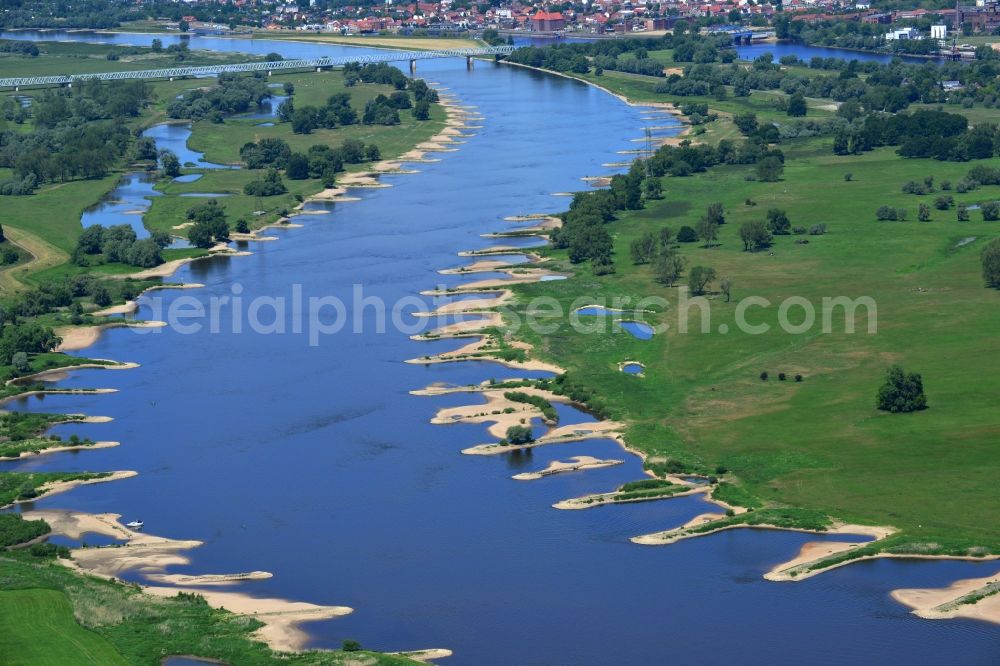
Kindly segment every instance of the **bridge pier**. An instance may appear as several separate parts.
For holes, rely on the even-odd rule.
[[[409,64],[409,69],[411,74],[417,73],[416,72],[416,60],[414,59],[410,59]]]
[[[467,65],[467,69],[469,70],[473,70],[474,68],[473,59],[470,55],[466,57]]]

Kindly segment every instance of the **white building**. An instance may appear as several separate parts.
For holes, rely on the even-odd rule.
[[[906,40],[908,39],[913,40],[918,40],[922,38],[919,32],[916,28],[909,27],[895,30],[888,32],[885,37],[887,41]]]
[[[941,40],[947,38],[947,25],[932,25],[930,29],[930,35],[931,39],[937,39]]]

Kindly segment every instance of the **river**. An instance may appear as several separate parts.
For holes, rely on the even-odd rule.
[[[462,456],[459,450],[491,439],[482,426],[429,424],[437,408],[471,403],[469,396],[414,397],[408,392],[436,382],[467,384],[490,378],[538,375],[479,361],[418,367],[403,360],[458,347],[461,341],[414,342],[403,331],[373,332],[375,312],[368,308],[362,335],[345,330],[310,347],[305,335],[203,332],[186,335],[175,329],[111,329],[85,355],[141,363],[134,371],[73,371],[60,387],[116,387],[120,392],[100,395],[54,395],[23,399],[11,408],[113,416],[111,423],[60,427],[54,432],[123,442],[118,448],[56,454],[2,466],[9,470],[137,469],[134,479],[85,487],[34,503],[34,508],[66,508],[143,518],[150,533],[205,542],[177,572],[204,573],[268,570],[274,578],[239,585],[241,592],[354,607],[347,617],[305,625],[316,647],[337,647],[345,637],[382,651],[446,646],[456,653],[443,663],[458,665],[775,662],[882,663],[888,658],[911,663],[995,663],[1000,628],[971,621],[930,622],[918,619],[887,596],[893,588],[935,586],[996,571],[996,563],[875,561],[844,567],[800,583],[770,583],[761,574],[817,537],[786,532],[733,531],[660,548],[633,546],[627,538],[680,524],[711,507],[695,497],[576,511],[555,511],[550,504],[640,478],[640,462],[606,439],[543,447],[521,456]],[[392,304],[438,284],[455,285],[484,276],[438,275],[437,270],[467,263],[455,253],[492,244],[480,234],[514,228],[504,216],[561,210],[568,202],[551,194],[581,188],[581,176],[600,175],[642,136],[640,111],[577,81],[485,62],[468,71],[461,60],[419,61],[418,74],[441,85],[483,115],[482,126],[457,152],[436,154],[440,162],[415,165],[420,174],[383,177],[393,189],[352,191],[361,201],[331,205],[329,213],[299,217],[303,227],[276,231],[279,242],[250,244],[251,256],[204,260],[185,267],[170,281],[204,283],[203,290],[155,292],[167,302],[225,296],[288,296],[298,283],[306,296],[335,295],[350,301],[354,284]],[[357,48],[197,37],[192,46],[297,56],[365,53]],[[524,482],[509,477],[573,455],[627,459],[624,465]],[[100,35],[100,39],[139,44],[171,35]],[[590,418],[570,408],[560,408],[564,423]]]

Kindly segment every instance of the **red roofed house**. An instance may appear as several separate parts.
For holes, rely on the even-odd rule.
[[[552,13],[540,10],[530,18],[533,31],[545,32],[560,31],[564,29],[565,25],[565,19],[561,13],[557,12]]]

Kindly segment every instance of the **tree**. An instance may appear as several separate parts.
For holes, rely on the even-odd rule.
[[[633,240],[630,246],[631,257],[634,264],[644,264],[649,262],[655,256],[657,249],[657,242],[656,238],[652,232],[648,232],[641,237]]]
[[[804,95],[800,93],[795,93],[789,98],[786,112],[788,116],[795,117],[802,117],[807,115],[807,107]]]
[[[981,204],[981,213],[984,221],[995,221],[1000,219],[1000,203],[993,201]]]
[[[685,225],[680,228],[676,238],[678,242],[686,243],[695,242],[698,238],[697,232],[690,226]]]
[[[293,153],[288,159],[286,166],[286,174],[289,179],[294,180],[301,180],[309,178],[309,161],[307,157],[300,153]]]
[[[984,280],[987,286],[993,288],[1000,288],[1000,238],[995,238],[988,243],[983,249],[981,253],[982,272]]]
[[[672,228],[668,227],[664,227],[660,229],[659,238],[661,251],[667,250],[672,244],[674,234]]]
[[[27,353],[23,351],[15,352],[12,357],[11,363],[15,371],[22,374],[30,371],[31,367]]]
[[[643,180],[643,195],[647,200],[662,199],[662,185],[660,179],[656,177],[648,177]]]
[[[754,251],[769,246],[772,241],[772,236],[763,221],[747,221],[741,225],[739,233],[744,246],[745,251]]]
[[[716,272],[714,268],[699,266],[695,266],[690,269],[688,279],[688,284],[693,294],[698,295],[705,293],[706,287],[716,278]]]
[[[772,155],[763,158],[756,164],[756,175],[759,180],[765,182],[774,182],[779,181],[783,173],[784,165],[778,157]]]
[[[718,224],[708,219],[703,219],[696,225],[696,232],[698,236],[703,242],[705,247],[709,247],[711,243],[717,239],[718,235]]]
[[[732,282],[730,278],[725,277],[720,280],[720,290],[725,297],[725,302],[730,302],[731,296]]]
[[[715,202],[708,205],[703,219],[705,219],[714,223],[717,225],[723,225],[726,221],[724,215],[724,205],[720,202]]]
[[[970,218],[969,213],[967,207],[963,204],[959,204],[956,210],[957,221],[962,222],[967,222]]]
[[[657,282],[666,286],[671,286],[676,282],[683,270],[684,264],[683,258],[674,253],[662,253],[655,260],[653,266],[654,277]]]
[[[879,410],[895,413],[911,412],[926,409],[927,403],[921,376],[915,373],[905,373],[902,367],[898,365],[893,365],[887,370],[885,383],[879,388],[877,395],[877,406]]]
[[[180,162],[176,155],[171,151],[163,148],[159,153],[161,168],[165,177],[175,178],[180,175]]]
[[[930,221],[931,215],[931,209],[927,204],[921,203],[918,207],[918,220],[922,222]]]
[[[178,22],[178,28],[180,32],[185,33],[188,31],[189,27],[188,21],[182,20]]]
[[[774,208],[767,211],[767,228],[773,235],[789,235],[791,226],[786,213],[784,210]]]
[[[415,120],[422,121],[430,120],[430,103],[426,100],[420,100],[413,106],[412,113]]]
[[[508,428],[506,432],[506,442],[511,445],[521,445],[530,443],[534,441],[534,438],[531,429],[527,427],[519,425],[513,425]]]

